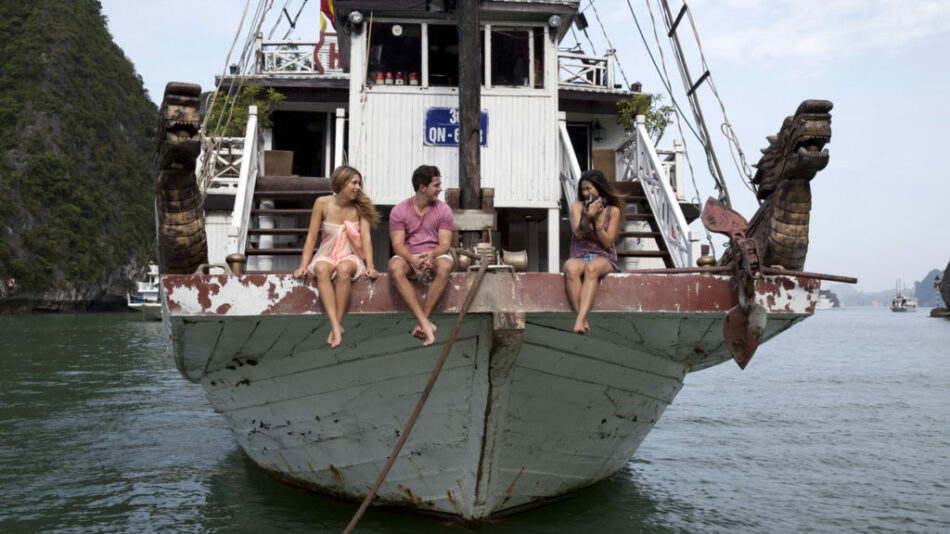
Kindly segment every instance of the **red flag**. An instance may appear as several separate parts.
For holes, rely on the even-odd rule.
[[[320,10],[322,15],[329,19],[334,28],[336,27],[336,23],[334,15],[334,9],[332,0],[321,0],[321,5]],[[321,31],[325,30],[326,25],[324,20],[321,16]]]

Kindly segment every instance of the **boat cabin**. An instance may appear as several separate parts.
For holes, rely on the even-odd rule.
[[[385,218],[373,236],[377,266],[384,268],[390,253],[386,220],[389,208],[413,194],[410,180],[413,170],[422,163],[439,167],[445,189],[458,187],[459,28],[454,0],[339,0],[334,3],[336,24],[313,41],[255,39],[255,63],[246,74],[234,72],[220,80],[222,90],[241,85],[259,85],[274,89],[286,97],[270,116],[272,126],[262,129],[249,123],[246,137],[230,141],[231,158],[212,170],[205,206],[211,262],[222,262],[227,253],[242,252],[249,256],[248,270],[294,270],[299,260],[314,194],[328,192],[328,178],[334,167],[347,162],[364,176],[364,189]],[[527,251],[529,271],[557,272],[566,257],[570,240],[569,208],[575,197],[580,172],[595,167],[617,182],[626,182],[631,207],[623,241],[627,268],[688,266],[698,244],[689,235],[679,204],[693,206],[684,201],[678,168],[679,148],[659,154],[647,137],[638,139],[638,132],[624,132],[617,122],[617,102],[633,94],[615,80],[613,52],[600,57],[558,47],[578,15],[579,1],[492,0],[480,2],[479,25],[481,88],[480,186],[493,189],[496,226],[491,238],[499,249]],[[644,173],[662,177],[652,189],[675,208],[667,216],[677,227],[671,230],[645,216],[648,195],[636,181]],[[671,246],[658,237],[665,232],[678,241]],[[251,166],[253,152],[262,160]]]

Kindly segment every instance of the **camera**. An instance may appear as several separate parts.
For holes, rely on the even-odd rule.
[[[586,197],[585,198],[583,202],[583,206],[586,211],[593,203],[594,203],[600,200],[600,199],[597,195],[593,194]]]

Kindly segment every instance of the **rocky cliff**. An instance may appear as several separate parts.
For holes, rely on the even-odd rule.
[[[0,69],[0,279],[0,311],[77,310],[118,306],[154,247],[154,191],[150,174],[154,120],[157,113],[131,63],[112,40],[97,0],[41,0],[32,2],[0,2],[0,43],[5,54]]]

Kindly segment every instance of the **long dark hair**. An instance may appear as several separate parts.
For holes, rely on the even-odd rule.
[[[614,190],[607,180],[603,172],[595,169],[591,169],[583,173],[578,181],[577,198],[582,199],[581,187],[581,183],[586,180],[595,188],[599,196],[604,199],[607,204],[617,206],[622,215],[625,210],[625,204],[622,196]]]

